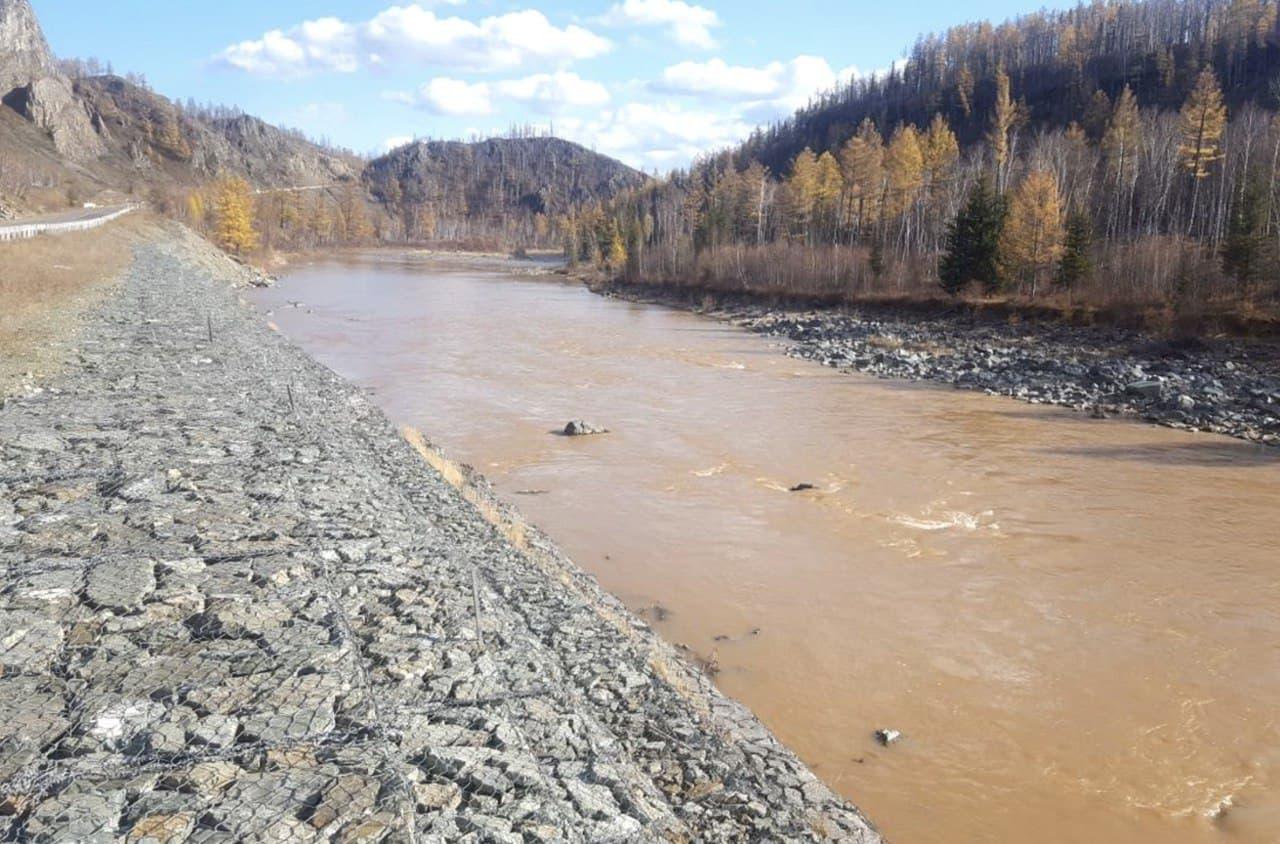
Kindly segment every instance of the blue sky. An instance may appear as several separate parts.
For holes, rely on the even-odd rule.
[[[919,35],[972,19],[1001,20],[1033,9],[1019,0],[978,0],[965,4],[928,0],[904,6],[886,2],[726,2],[722,0],[421,0],[413,4],[391,0],[221,0],[216,3],[156,3],[152,0],[113,0],[107,13],[99,0],[32,0],[56,54],[65,57],[96,57],[112,63],[117,72],[141,72],[156,90],[170,97],[227,104],[361,152],[374,152],[415,137],[462,137],[500,133],[513,124],[553,125],[556,133],[651,171],[683,165],[700,152],[722,148],[745,136],[753,126],[788,114],[815,92],[850,74],[888,68]]]

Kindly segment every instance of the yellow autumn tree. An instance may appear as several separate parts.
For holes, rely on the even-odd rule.
[[[873,225],[879,218],[880,204],[884,188],[884,142],[874,122],[869,118],[863,120],[856,134],[845,145],[840,152],[840,160],[855,226],[860,230]]]
[[[186,197],[186,212],[189,223],[194,227],[198,229],[202,229],[206,221],[206,208],[204,195],[199,191],[193,191]]]
[[[1102,149],[1107,162],[1108,172],[1118,184],[1125,185],[1132,181],[1134,174],[1133,163],[1137,156],[1141,143],[1142,124],[1137,101],[1130,87],[1126,85],[1115,102],[1102,139]]]
[[[815,166],[813,219],[816,227],[820,229],[825,236],[833,236],[839,224],[840,201],[843,190],[843,179],[840,167],[835,157],[828,151],[819,156]]]
[[[939,187],[950,178],[952,169],[960,156],[959,144],[945,117],[939,112],[934,117],[922,141],[923,168],[931,193],[936,193]]]
[[[237,254],[243,254],[256,248],[259,241],[258,235],[254,228],[254,203],[251,187],[244,179],[237,177],[227,177],[218,181],[214,188],[214,238],[217,245],[227,251]]]
[[[363,199],[349,182],[344,188],[339,200],[339,213],[343,228],[344,239],[348,242],[359,243],[369,240],[375,234]]]
[[[885,203],[885,214],[894,218],[904,213],[913,206],[924,181],[924,154],[921,146],[919,133],[912,124],[904,124],[895,129],[885,155],[888,188]]]
[[[796,157],[793,163],[791,175],[787,183],[788,193],[788,214],[793,232],[807,238],[809,234],[811,220],[816,198],[818,174],[817,156],[807,146]]]
[[[1012,98],[1010,78],[1002,66],[996,71],[996,96],[987,138],[996,172],[998,189],[1003,191],[1011,157],[1012,140],[1011,135],[1019,120],[1019,108]]]
[[[1050,171],[1039,170],[1028,173],[1013,193],[999,244],[1000,261],[1002,269],[1007,277],[1028,283],[1032,299],[1036,296],[1041,278],[1053,268],[1062,255],[1065,233],[1060,192],[1056,176]]]
[[[1179,148],[1179,156],[1183,166],[1197,181],[1209,176],[1209,166],[1224,156],[1219,146],[1226,125],[1227,111],[1216,75],[1211,68],[1205,68],[1198,78],[1197,83],[1184,104],[1180,114],[1179,129],[1181,141]]]

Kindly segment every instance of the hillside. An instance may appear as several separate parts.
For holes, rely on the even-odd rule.
[[[668,181],[621,197],[603,214],[583,221],[573,237],[578,257],[604,256],[608,270],[634,281],[802,296],[839,301],[965,294],[1059,300],[1062,305],[1192,314],[1212,308],[1280,311],[1280,117],[1280,23],[1275,0],[1124,0],[1031,15],[1002,24],[975,23],[919,40],[903,67],[832,92],[778,125],[757,132],[736,149],[710,157]]]
[[[531,242],[551,237],[550,221],[606,201],[621,191],[637,188],[646,182],[646,176],[615,160],[568,141],[552,137],[512,137],[470,143],[423,140],[400,148],[368,164],[363,178],[372,195],[394,216],[401,219],[409,236],[446,239],[496,238],[505,241]]]
[[[739,151],[781,173],[802,149],[838,149],[866,118],[885,128],[904,123],[925,127],[937,113],[944,115],[963,147],[984,140],[989,128],[989,116],[996,99],[996,70],[1003,69],[1010,78],[1014,98],[1024,107],[1020,122],[1024,135],[1066,126],[1074,121],[1091,130],[1102,116],[1090,110],[1099,91],[1113,101],[1127,85],[1143,107],[1177,111],[1191,91],[1203,66],[1212,65],[1220,80],[1226,104],[1236,110],[1251,103],[1280,106],[1280,24],[1276,3],[1265,0],[1129,0],[1083,5],[1061,12],[1036,12],[1002,24],[972,23],[919,39],[909,52],[906,62],[883,77],[855,79],[841,89],[827,93],[789,119],[764,130],[745,143]]]
[[[151,200],[162,206],[181,206],[180,198],[191,188],[225,176],[242,177],[257,189],[338,183],[356,179],[363,162],[351,155],[324,149],[297,134],[278,129],[252,117],[189,112],[145,87],[116,76],[69,77],[58,68],[28,0],[0,0],[0,177],[0,208],[52,208],[95,198],[130,195]]]

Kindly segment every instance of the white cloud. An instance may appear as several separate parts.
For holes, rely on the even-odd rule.
[[[537,10],[516,11],[472,21],[457,16],[443,17],[417,3],[391,7],[364,22],[351,22],[332,17],[308,21],[286,30],[272,30],[261,37],[231,45],[214,58],[218,64],[254,74],[296,76],[323,71],[348,73],[394,63],[410,63],[470,70],[507,69],[538,62],[558,64],[602,55],[612,49],[609,41],[580,26],[557,27]]]
[[[625,0],[614,5],[600,20],[608,26],[663,26],[680,45],[710,50],[717,45],[710,31],[721,23],[716,12],[708,8],[686,3],[681,0]]]
[[[555,114],[572,107],[598,107],[607,104],[610,98],[608,90],[600,83],[582,78],[573,72],[559,71],[497,82],[469,82],[448,78],[434,78],[413,93],[393,92],[384,95],[386,99],[414,106],[443,115],[487,115],[493,113],[495,99],[519,103],[543,114]]]
[[[598,107],[606,105],[610,100],[610,95],[605,86],[598,82],[584,79],[572,72],[559,71],[554,73],[537,74],[523,78],[499,82],[494,85],[496,94],[502,98],[526,104],[543,113],[553,113],[567,107]]]
[[[398,135],[387,138],[383,143],[382,150],[386,153],[415,142],[415,137],[406,135]]]
[[[759,67],[730,65],[718,58],[703,62],[686,61],[666,68],[660,80],[651,86],[658,92],[686,96],[702,101],[742,103],[743,115],[754,121],[761,122],[784,116],[807,104],[815,95],[828,91],[858,75],[858,71],[851,67],[835,72],[824,58],[802,55],[787,62],[776,61]]]
[[[671,103],[662,105],[634,102],[601,113],[598,117],[585,120],[573,118],[556,121],[557,133],[636,166],[662,170],[683,166],[701,154],[735,145],[749,134],[752,128],[737,115],[703,108],[687,108]]]
[[[394,92],[385,95],[386,99],[419,107],[440,115],[457,116],[466,115],[483,116],[493,112],[488,84],[484,83],[471,83],[461,80],[444,77],[439,77],[431,80],[412,93]]]

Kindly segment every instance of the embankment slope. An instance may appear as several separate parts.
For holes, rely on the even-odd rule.
[[[121,282],[87,322],[63,371],[0,408],[0,803],[0,837],[39,841],[191,840],[372,841],[879,841],[871,825],[820,782],[742,707],[728,700],[540,537],[514,544],[413,450],[365,396],[263,325],[233,291],[242,271],[191,237],[171,232],[141,244]]]

